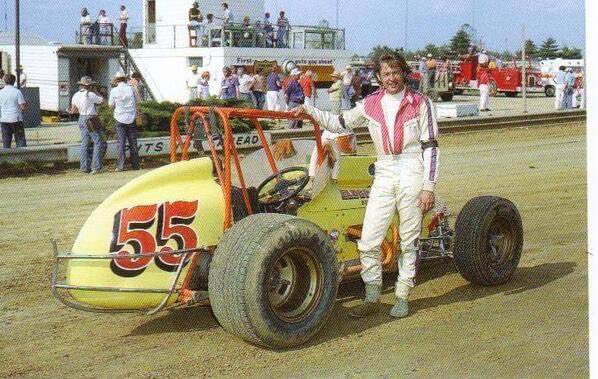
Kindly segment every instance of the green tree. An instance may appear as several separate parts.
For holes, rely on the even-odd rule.
[[[529,39],[528,38],[525,42],[525,46],[526,54],[527,55],[531,57],[536,57],[538,52],[538,49],[533,40]]]
[[[463,24],[459,29],[454,36],[450,39],[450,47],[452,51],[458,54],[462,54],[466,53],[468,48],[471,44],[472,38],[470,34],[469,34],[467,30],[470,29],[469,25]]]
[[[391,48],[385,45],[376,45],[372,50],[368,56],[368,57],[372,59],[380,56],[386,54],[393,54],[397,53],[402,55],[403,53],[403,49],[401,49]]]
[[[559,47],[557,42],[553,37],[549,37],[545,40],[544,40],[537,53],[536,57],[547,59],[551,59],[555,58],[559,56]]]
[[[581,49],[574,47],[563,46],[559,52],[559,56],[564,59],[580,59],[582,58],[582,54]]]

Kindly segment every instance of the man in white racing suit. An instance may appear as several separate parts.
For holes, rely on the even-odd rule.
[[[439,150],[437,141],[438,129],[433,105],[429,98],[406,87],[405,80],[410,69],[401,55],[382,55],[377,59],[375,71],[382,89],[368,96],[353,109],[342,112],[340,116],[329,112],[321,111],[312,106],[304,105],[294,109],[295,116],[304,112],[315,118],[322,127],[334,133],[343,133],[361,124],[365,119],[378,156],[375,166],[375,176],[365,214],[361,238],[358,242],[362,267],[361,274],[366,290],[364,302],[350,311],[353,317],[365,317],[381,310],[379,301],[382,285],[382,270],[380,258],[381,246],[396,211],[400,220],[399,229],[402,253],[398,258],[399,272],[395,289],[397,302],[390,312],[393,317],[405,317],[408,313],[408,298],[410,289],[414,287],[418,249],[417,242],[421,232],[423,214],[432,208],[435,202],[434,189],[438,178]]]

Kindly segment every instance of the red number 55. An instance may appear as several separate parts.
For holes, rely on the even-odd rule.
[[[159,206],[155,205],[145,205],[121,210],[115,216],[110,252],[115,253],[115,257],[111,262],[110,267],[115,274],[125,277],[134,277],[139,275],[148,267],[152,260],[153,256],[131,258],[131,251],[124,249],[127,245],[131,247],[134,254],[151,254],[157,251],[157,247],[161,246],[160,252],[167,252],[175,250],[166,245],[171,240],[175,241],[178,250],[196,247],[197,243],[197,236],[194,230],[189,227],[195,219],[198,206],[198,202],[177,201],[172,203],[168,202]],[[154,258],[156,265],[164,271],[174,271],[180,262],[181,255],[165,255]],[[158,221],[155,235],[149,231],[156,221],[156,212]]]

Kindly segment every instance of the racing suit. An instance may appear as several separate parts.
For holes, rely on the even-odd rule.
[[[361,275],[365,284],[382,285],[382,269],[380,259],[380,248],[394,216],[398,211],[400,222],[399,228],[402,254],[398,257],[399,271],[395,293],[398,298],[407,298],[409,289],[415,285],[414,280],[416,272],[417,244],[421,231],[422,211],[417,204],[421,190],[433,191],[438,178],[439,152],[437,141],[438,129],[434,108],[429,98],[418,92],[407,89],[396,95],[385,94],[383,90],[375,92],[357,104],[354,109],[342,112],[340,116],[304,104],[304,110],[318,121],[320,126],[334,133],[343,133],[361,124],[366,118],[368,128],[378,156],[375,166],[375,177],[366,209],[361,238],[358,242],[362,267]]]

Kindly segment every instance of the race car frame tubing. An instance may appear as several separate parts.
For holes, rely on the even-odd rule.
[[[204,116],[212,109],[221,117],[224,133],[223,152],[224,150],[222,177],[218,176],[223,190],[225,206],[225,214],[223,228],[225,231],[232,226],[232,180],[231,159],[232,159],[239,177],[243,199],[249,215],[253,213],[240,164],[239,155],[233,140],[233,134],[230,119],[235,118],[248,119],[257,132],[273,173],[278,172],[272,152],[258,119],[285,120],[303,120],[308,121],[313,125],[318,155],[318,164],[324,161],[324,151],[322,146],[320,128],[314,118],[304,113],[297,116],[289,112],[277,112],[245,108],[230,108],[195,106],[184,106],[177,109],[171,118],[170,159],[173,163],[180,160],[177,154],[180,146],[181,150],[181,159],[188,159],[188,150],[191,136],[189,132],[193,127],[188,128],[185,142],[181,137],[178,123],[178,119],[184,112],[190,116],[191,124],[198,118],[202,118],[206,132],[212,127]],[[218,157],[214,144],[210,142],[210,137],[208,137],[209,146],[212,154],[212,158]]]
[[[111,287],[89,286],[77,286],[60,283],[58,283],[60,264],[61,260],[71,260],[75,259],[86,260],[93,260],[114,259],[115,255],[92,255],[65,253],[59,253],[56,240],[51,240],[52,244],[54,256],[54,262],[51,277],[51,290],[54,297],[65,305],[81,311],[107,313],[143,313],[147,315],[155,314],[165,308],[170,297],[177,292],[176,286],[180,277],[188,256],[194,257],[196,253],[209,253],[209,249],[205,247],[200,247],[189,249],[176,250],[168,252],[160,252],[136,254],[130,254],[128,258],[152,257],[182,254],[183,256],[174,274],[169,288],[133,288]],[[146,310],[132,309],[111,309],[95,307],[80,304],[67,298],[60,290],[75,290],[105,292],[136,293],[164,293],[165,295],[163,299],[157,307]]]

